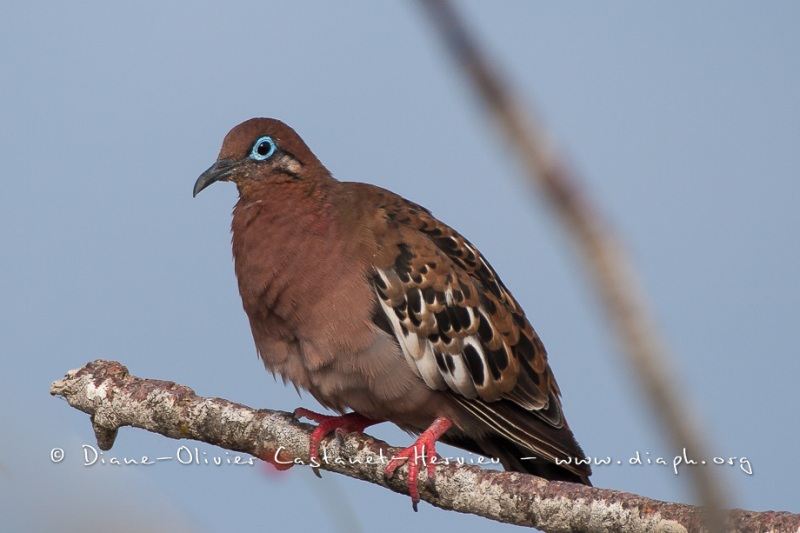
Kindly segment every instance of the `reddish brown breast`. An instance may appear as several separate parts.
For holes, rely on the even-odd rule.
[[[341,184],[333,181],[327,183],[252,184],[245,190],[240,190],[240,199],[235,208],[232,226],[235,269],[244,308],[249,318],[256,345],[266,365],[302,387],[308,387],[307,371],[325,366],[340,353],[357,352],[372,341],[371,307],[374,297],[367,279],[367,263],[358,258],[370,253],[364,239],[343,232],[359,231],[352,212],[341,216],[339,202],[331,202],[330,197]],[[288,361],[293,356],[303,361]]]

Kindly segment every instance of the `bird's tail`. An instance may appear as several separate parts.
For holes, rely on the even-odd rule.
[[[460,435],[446,435],[439,440],[451,445],[486,457],[498,459],[506,470],[527,473],[550,480],[571,482],[592,486],[587,474],[576,474],[574,470],[592,472],[588,467],[588,461],[584,456],[565,459],[563,464],[570,460],[570,469],[540,457],[535,457],[535,451],[524,449],[510,441],[501,437],[489,435],[484,436],[478,440]]]

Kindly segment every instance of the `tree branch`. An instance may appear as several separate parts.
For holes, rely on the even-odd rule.
[[[167,381],[136,378],[119,362],[96,360],[52,383],[50,394],[64,397],[70,405],[90,415],[99,448],[110,449],[121,426],[137,427],[175,439],[190,439],[249,454],[275,464],[309,464],[309,440],[313,427],[294,420],[291,414],[279,411],[257,410],[219,398],[200,398],[190,388]],[[421,498],[440,508],[478,515],[505,523],[534,527],[547,532],[583,531],[588,532],[701,531],[702,509],[693,506],[658,501],[628,493],[562,482],[550,482],[530,475],[482,469],[476,466],[440,463],[436,469],[436,493],[421,482]],[[370,482],[406,494],[407,470],[402,466],[388,483],[382,476],[388,460],[400,450],[363,434],[357,433],[324,441],[320,468]],[[800,515],[783,512],[754,512],[735,510],[729,513],[727,525],[731,531],[770,530],[786,531],[800,528]]]

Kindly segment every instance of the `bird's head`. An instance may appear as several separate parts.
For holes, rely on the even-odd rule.
[[[321,176],[329,177],[329,174],[298,134],[291,128],[279,120],[264,118],[253,118],[236,126],[226,135],[217,161],[199,177],[194,186],[193,192],[194,196],[213,183],[219,181],[230,181],[236,183],[241,193],[248,185],[256,182],[267,183],[280,183],[306,180]]]

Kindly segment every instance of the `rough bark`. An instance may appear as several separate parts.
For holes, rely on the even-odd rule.
[[[137,427],[175,439],[190,439],[249,454],[270,462],[308,464],[309,439],[313,426],[297,422],[290,413],[252,408],[223,399],[198,397],[191,388],[167,381],[136,378],[119,362],[96,360],[52,383],[50,393],[64,397],[70,405],[90,415],[99,448],[110,449],[121,426]],[[489,470],[471,465],[441,463],[436,467],[435,492],[425,483],[420,484],[422,499],[440,508],[478,515],[502,522],[532,527],[548,532],[582,531],[587,532],[702,531],[703,510],[695,506],[657,501],[629,493],[562,482],[550,482],[530,475]],[[386,461],[401,449],[357,432],[342,439],[333,437],[323,441],[325,454],[319,468],[370,482],[406,494],[406,466],[399,468],[394,478],[387,481],[383,476]],[[783,512],[754,512],[736,509],[727,513],[726,524],[729,531],[800,531],[800,515]]]

